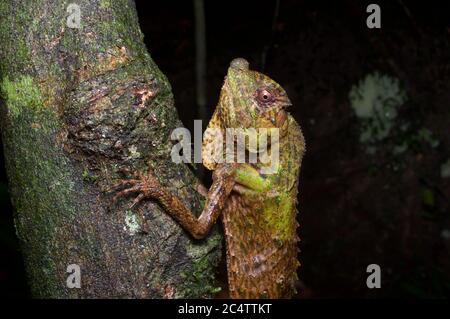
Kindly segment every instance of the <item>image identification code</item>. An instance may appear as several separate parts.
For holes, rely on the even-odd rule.
[[[241,304],[233,303],[228,304],[224,303],[221,307],[205,305],[190,305],[187,303],[178,307],[178,314],[202,314],[208,317],[213,313],[232,314],[269,314],[272,304],[264,303],[266,304],[250,303],[245,303]]]

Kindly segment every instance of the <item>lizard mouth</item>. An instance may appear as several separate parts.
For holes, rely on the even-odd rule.
[[[282,109],[286,109],[292,106],[292,102],[290,100],[287,96],[285,96],[280,100],[279,101],[280,104]]]

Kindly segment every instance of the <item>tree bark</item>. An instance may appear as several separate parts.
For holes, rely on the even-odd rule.
[[[10,194],[15,211],[14,217],[33,296],[59,298],[145,298],[202,297],[211,295],[215,290],[213,270],[220,257],[221,236],[216,228],[205,241],[192,240],[155,202],[148,200],[132,209],[128,208],[132,198],[124,198],[113,204],[107,190],[115,182],[128,176],[125,170],[145,172],[151,166],[160,180],[182,199],[188,207],[200,213],[203,199],[195,190],[196,179],[187,166],[174,164],[170,156],[172,145],[170,135],[173,129],[182,125],[177,117],[170,85],[147,52],[139,26],[134,2],[129,0],[82,0],[66,1],[44,0],[37,1],[0,0],[0,61],[2,105],[0,118]],[[68,276],[67,267],[71,264],[79,264],[81,272],[81,288],[68,288],[66,282]],[[81,28],[69,28],[67,7],[72,2],[80,6]]]

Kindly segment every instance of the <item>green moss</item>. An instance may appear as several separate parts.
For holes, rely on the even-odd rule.
[[[211,232],[211,235],[201,244],[192,243],[188,245],[186,250],[188,255],[192,257],[192,268],[188,271],[181,273],[184,282],[181,288],[183,297],[186,298],[211,297],[222,289],[217,286],[214,272],[220,260],[220,248],[222,237],[220,233],[216,230]]]
[[[21,113],[23,108],[26,107],[38,108],[42,106],[42,99],[40,91],[37,86],[33,82],[33,78],[29,76],[25,75],[20,77],[17,81],[10,81],[8,77],[5,77],[1,83],[0,87],[2,94],[2,96],[6,102],[9,114],[14,117],[18,117]]]
[[[26,69],[29,62],[29,50],[27,44],[27,40],[25,36],[20,36],[18,35],[28,34],[29,30],[35,25],[26,10],[22,10],[22,8],[32,5],[32,3],[14,3],[10,1],[0,1],[0,22],[0,42],[2,45],[1,59],[4,60],[0,64],[0,73],[5,74],[7,69],[10,73],[19,74],[25,69]]]
[[[4,129],[3,136],[5,155],[11,195],[16,214],[15,219],[16,229],[22,244],[29,277],[32,278],[32,295],[49,297],[59,295],[60,283],[55,281],[53,274],[58,272],[54,256],[51,252],[57,250],[58,237],[64,234],[65,221],[69,223],[75,216],[77,206],[74,202],[73,197],[75,193],[73,173],[69,170],[70,164],[63,152],[55,143],[55,136],[60,127],[58,118],[52,108],[44,108],[43,99],[40,88],[32,77],[28,75],[23,75],[12,81],[9,76],[5,76],[0,84],[1,94],[8,112],[8,116],[4,121]]]
[[[215,283],[215,278],[214,273],[211,269],[211,264],[207,256],[194,261],[192,265],[192,272],[186,273],[182,273],[181,276],[185,281],[184,289],[183,289],[186,298],[205,297],[211,297],[222,290]]]
[[[90,172],[88,168],[85,168],[82,174],[82,176],[83,180],[87,182],[94,183],[98,181],[99,176]]]
[[[106,0],[100,0],[100,1],[99,5],[100,9],[106,9],[110,7],[110,2]]]
[[[6,134],[5,142],[5,152],[7,156],[7,169],[9,176],[11,194],[16,213],[16,225],[23,247],[28,273],[32,281],[32,291],[35,296],[50,296],[58,293],[61,284],[55,281],[55,276],[49,274],[58,273],[53,252],[59,250],[54,246],[58,244],[59,234],[64,233],[64,229],[76,215],[76,205],[73,200],[74,192],[74,176],[67,168],[71,166],[59,149],[53,146],[50,132],[30,129],[30,123],[37,119],[32,115],[24,112],[20,117],[21,121],[14,121],[13,126]]]

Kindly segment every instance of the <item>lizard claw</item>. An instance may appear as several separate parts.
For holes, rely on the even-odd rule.
[[[137,173],[135,179],[131,179],[123,180],[111,186],[108,190],[109,193],[117,192],[111,201],[114,203],[120,198],[132,193],[138,193],[137,197],[133,200],[129,207],[131,209],[141,202],[144,198],[151,197],[155,190],[158,190],[161,186],[158,181],[155,177],[153,172],[150,168],[146,176],[140,172]]]
[[[106,192],[109,193],[111,193],[116,191],[125,186],[132,186],[136,185],[139,181],[140,180],[133,179],[129,179],[127,180],[121,180],[121,181],[114,184],[108,188]]]
[[[140,193],[133,201],[129,207],[129,209],[135,208],[133,207],[138,204],[143,198],[144,200],[145,195],[144,193]]]

